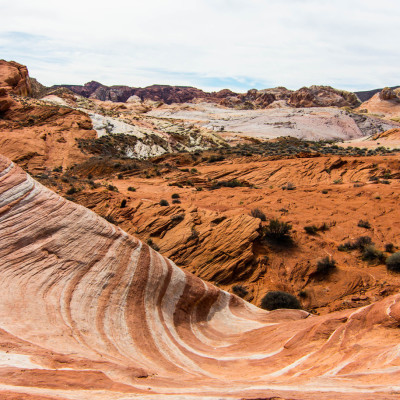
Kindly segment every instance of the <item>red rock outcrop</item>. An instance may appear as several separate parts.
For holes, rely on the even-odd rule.
[[[37,396],[60,399],[161,398],[263,398],[270,397],[312,399],[397,399],[399,374],[398,359],[398,327],[400,323],[400,294],[367,307],[314,318],[301,310],[280,310],[265,312],[185,272],[138,240],[84,208],[65,200],[36,182],[4,157],[0,157],[0,311],[2,316],[0,334],[0,396]]]
[[[328,86],[312,86],[308,88],[304,87],[292,93],[288,101],[289,105],[296,108],[305,107],[328,107],[332,106],[339,107],[353,107],[359,105],[360,102],[355,94],[353,93],[338,90]]]
[[[90,117],[82,112],[69,108],[43,104],[32,99],[25,99],[19,102],[15,101],[10,103],[11,97],[0,97],[0,105],[5,104],[5,109],[0,120],[0,146],[2,153],[31,172],[40,173],[46,168],[52,169],[59,166],[67,167],[86,159],[90,156],[84,153],[79,147],[78,139],[93,139],[98,136],[92,128]]]
[[[379,95],[380,100],[400,100],[394,91],[394,90],[388,87],[385,87],[379,94]]]
[[[0,88],[0,113],[2,113],[10,109],[15,103],[11,97],[9,95],[7,89],[3,88]]]
[[[8,62],[4,60],[0,60],[0,88],[4,88],[8,91],[14,94],[22,96],[27,96],[31,93],[31,89],[28,71],[27,67],[16,62],[12,61]]]

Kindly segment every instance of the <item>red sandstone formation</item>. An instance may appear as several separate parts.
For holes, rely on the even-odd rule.
[[[8,91],[14,94],[24,96],[28,96],[31,92],[30,79],[29,81],[28,71],[27,67],[13,61],[8,62],[4,60],[0,60],[0,88],[4,88]]]
[[[46,167],[51,169],[59,166],[68,167],[75,163],[83,161],[89,157],[79,149],[77,139],[92,139],[96,137],[96,133],[92,128],[90,117],[79,111],[63,107],[40,104],[33,100],[27,100],[22,103],[15,103],[13,107],[4,112],[0,121],[0,148],[3,153],[29,170],[36,173],[43,171]],[[0,96],[0,105],[3,100]]]
[[[382,100],[400,100],[394,91],[394,90],[388,87],[387,87],[383,89],[382,90],[379,94],[379,98]]]
[[[0,157],[0,311],[2,316],[0,326],[0,397],[5,398],[97,399],[216,398],[264,398],[277,397],[289,399],[399,399],[398,332],[400,320],[400,295],[395,295],[375,304],[355,310],[314,317],[303,311],[293,310],[262,311],[236,297],[218,289],[185,272],[138,240],[84,208],[67,201],[39,184],[4,157]]]
[[[297,108],[302,107],[326,107],[330,106],[341,107],[358,106],[360,102],[355,94],[350,92],[340,91],[328,86],[312,86],[308,88],[302,88],[292,93],[288,101],[289,105]]]

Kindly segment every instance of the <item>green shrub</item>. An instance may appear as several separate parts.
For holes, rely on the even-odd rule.
[[[259,218],[262,221],[266,221],[266,216],[260,209],[256,208],[252,210],[251,211],[251,216],[255,218]]]
[[[311,235],[315,235],[318,231],[319,230],[317,226],[313,225],[309,226],[305,226],[304,229],[306,233]]]
[[[316,273],[321,276],[325,276],[329,275],[332,271],[336,269],[336,261],[332,258],[327,256],[317,262],[317,269]]]
[[[135,190],[137,189],[131,186],[129,186],[127,190],[133,192],[137,191]]]
[[[177,214],[175,215],[174,215],[170,217],[171,221],[175,221],[179,222],[183,220],[185,216],[184,214]]]
[[[181,204],[181,200],[177,199],[173,199],[172,202],[172,204]]]
[[[248,294],[248,290],[241,285],[235,285],[232,287],[232,291],[238,296],[242,298],[246,296]]]
[[[289,309],[300,309],[301,307],[299,300],[293,295],[282,291],[270,291],[262,298],[261,302],[261,306],[263,309],[270,310],[280,309],[284,308]]]
[[[358,227],[362,227],[366,229],[371,229],[371,225],[370,225],[369,221],[365,220],[359,220],[358,224],[357,225]]]
[[[386,265],[388,270],[390,271],[399,273],[400,271],[400,252],[397,252],[393,254],[386,259]]]
[[[160,199],[159,205],[162,206],[169,206],[169,204],[167,200],[163,199],[161,201]]]
[[[373,245],[372,240],[369,236],[360,236],[353,242],[348,241],[343,244],[339,245],[338,248],[339,251],[349,251],[359,249],[357,250],[363,251],[363,250],[366,246]]]
[[[362,259],[365,261],[375,261],[384,262],[385,258],[383,252],[375,248],[375,246],[371,245],[366,245],[362,250]]]
[[[173,193],[171,196],[172,199],[175,199],[180,198],[180,195],[177,193]]]
[[[109,184],[107,187],[108,190],[118,192],[118,188],[116,186]]]
[[[394,253],[395,251],[395,247],[393,243],[389,243],[385,244],[385,251],[390,253]]]
[[[158,245],[153,242],[151,238],[150,238],[147,240],[147,244],[156,251],[159,251],[160,249]]]
[[[77,193],[77,189],[76,188],[72,186],[66,193],[67,195],[71,195]]]
[[[267,238],[279,242],[287,242],[291,241],[291,232],[292,226],[285,222],[278,219],[271,219],[268,225],[263,228],[263,235]]]
[[[117,177],[120,181],[121,180],[123,179],[123,174],[118,174]]]

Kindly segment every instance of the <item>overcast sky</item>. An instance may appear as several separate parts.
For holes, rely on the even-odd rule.
[[[132,86],[146,86],[154,83],[196,86],[208,90],[216,90],[227,87],[238,91],[283,86],[293,89],[314,84],[331,85],[338,88],[358,90],[387,86],[400,85],[400,0],[143,0],[70,0],[63,2],[51,0],[0,0],[0,58],[17,61],[28,66],[31,75],[46,85],[67,83],[82,84],[93,79],[108,85],[121,84]]]

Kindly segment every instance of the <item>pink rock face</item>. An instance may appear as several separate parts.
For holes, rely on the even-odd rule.
[[[0,398],[11,399],[173,399],[213,398],[360,399],[399,399],[399,357],[400,295],[392,296],[378,303],[359,309],[318,317],[299,310],[263,311],[177,268],[174,264],[135,238],[83,207],[67,201],[38,183],[6,158],[0,156]]]

